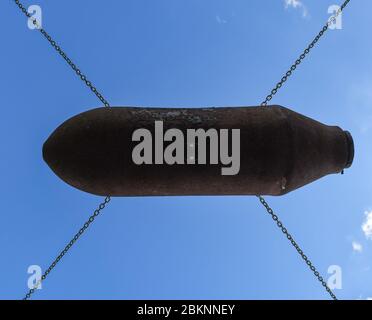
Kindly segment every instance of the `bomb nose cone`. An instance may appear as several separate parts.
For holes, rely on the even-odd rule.
[[[66,128],[67,125],[64,123],[55,130],[48,138],[43,144],[42,153],[44,160],[56,175],[69,184],[76,185],[72,182],[78,177],[79,177],[77,164],[76,162],[76,156],[79,152],[78,147],[78,137],[75,138],[69,137],[74,130],[67,131]]]
[[[53,135],[50,135],[46,141],[44,143],[42,149],[42,155],[44,160],[50,168],[54,171],[53,168],[54,167],[53,163],[54,158],[52,157],[51,156],[54,143]]]
[[[57,176],[70,185],[81,190],[100,195],[107,195],[106,192],[111,191],[107,184],[107,180],[110,176],[106,170],[110,167],[109,158],[112,160],[112,154],[107,148],[106,141],[111,139],[102,130],[106,123],[104,117],[92,118],[86,117],[86,113],[82,113],[69,119],[60,125],[48,138],[43,145],[42,151],[43,159]],[[114,148],[111,152],[116,152],[118,148]]]
[[[42,153],[44,160],[56,175],[66,182],[69,175],[69,158],[68,154],[72,154],[70,153],[75,151],[73,149],[74,144],[68,143],[68,139],[64,140],[61,133],[59,129],[56,129],[48,138],[43,144]]]

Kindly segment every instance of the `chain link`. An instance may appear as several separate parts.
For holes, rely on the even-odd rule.
[[[346,0],[337,11],[327,22],[318,34],[284,75],[261,104],[261,106],[266,107],[268,103],[282,86],[288,79],[301,63],[315,45],[329,28],[331,24],[335,23],[336,19],[341,13],[350,1],[351,0]],[[333,300],[337,300],[336,296],[328,286],[326,282],[319,272],[294,239],[266,201],[262,196],[257,196],[260,202],[285,236],[301,257],[313,273],[317,279],[322,285]]]
[[[36,284],[33,288],[30,289],[23,299],[24,300],[28,300],[31,296],[39,286],[42,281],[44,281],[60,260],[61,260],[74,244],[81,236],[90,225],[101,212],[110,201],[112,199],[108,196],[106,197],[105,197],[104,201],[100,203],[98,207],[94,212],[75,235],[71,240],[60,253],[44,273],[41,278]]]
[[[40,32],[47,40],[51,45],[58,53],[68,64],[73,70],[76,74],[86,85],[97,97],[106,107],[110,107],[110,105],[100,92],[97,89],[93,84],[87,77],[86,75],[82,73],[80,69],[77,67],[56,42],[45,30],[38,25],[36,18],[32,18],[31,15],[27,11],[23,4],[18,0],[14,0],[15,3],[26,16],[27,18],[31,19],[32,22]]]
[[[257,196],[262,204],[265,208],[267,212],[271,217],[288,240],[296,250],[301,257],[305,262],[310,269],[318,280],[329,294],[332,298],[332,299],[337,300],[336,296],[328,286],[326,282],[322,276],[320,274],[309,258],[307,257],[303,251],[299,246],[282,222],[279,219],[279,218],[268,204],[265,199],[261,196]]]
[[[329,28],[329,26],[335,22],[337,18],[341,13],[350,1],[351,0],[346,0],[337,11],[327,22],[316,36],[308,46],[298,58],[291,66],[276,85],[266,97],[264,101],[261,104],[261,106],[267,106],[267,104],[288,79],[301,63],[310,52],[324,34]]]
[[[110,105],[107,101],[91,82],[72,61],[61,48],[51,36],[42,28],[38,24],[36,18],[32,18],[22,3],[18,0],[14,0],[15,3],[19,8],[32,22],[35,26],[40,32],[48,41],[51,45],[58,53],[68,64],[77,75],[86,85],[98,98],[104,105],[106,107],[110,107]],[[31,298],[31,296],[39,286],[46,278],[49,274],[55,267],[57,264],[65,255],[100,213],[111,200],[111,196],[106,196],[103,202],[100,203],[98,207],[71,240],[60,253],[44,273],[37,283],[28,292],[22,300],[27,300]]]

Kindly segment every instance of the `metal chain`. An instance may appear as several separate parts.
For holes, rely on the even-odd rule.
[[[331,24],[335,23],[336,19],[344,9],[351,0],[346,0],[341,6],[338,10],[327,22],[316,36],[308,46],[288,70],[281,79],[266,97],[264,101],[261,104],[261,106],[267,106],[267,104],[287,80],[297,68],[320,39],[329,28]]]
[[[110,201],[112,199],[108,196],[106,197],[105,197],[104,201],[100,203],[98,207],[94,212],[75,235],[72,239],[65,247],[44,273],[41,278],[35,285],[34,287],[30,289],[23,299],[24,300],[28,300],[31,296],[39,286],[42,281],[44,281],[49,274],[54,268],[57,264],[64,256],[90,225],[101,212]]]
[[[336,296],[328,286],[326,282],[308,257],[304,253],[292,236],[285,227],[273,210],[262,196],[257,196],[261,204],[263,205],[267,212],[276,223],[279,228],[301,257],[313,273],[317,279],[322,285],[331,297],[334,300],[338,300]],[[268,103],[287,80],[291,76],[293,71],[295,71],[297,67],[304,59],[311,50],[323,35],[329,28],[330,25],[335,22],[336,19],[339,15],[344,9],[351,0],[346,0],[341,6],[338,10],[335,15],[330,18],[318,34],[309,45],[285,74],[282,78],[271,91],[270,93],[261,104],[261,106],[266,107]]]
[[[18,0],[13,0],[19,8],[33,23],[41,33],[48,41],[51,45],[68,64],[79,77],[86,85],[98,98],[104,105],[106,107],[110,107],[110,105],[107,101],[91,82],[72,61],[61,48],[44,29],[39,26],[36,19],[31,17],[22,3]],[[100,203],[98,207],[71,240],[60,253],[44,273],[39,281],[28,292],[22,300],[28,300],[39,286],[46,278],[53,269],[85,231],[111,200],[111,196],[106,196],[103,202]]]
[[[20,9],[32,22],[37,28],[40,32],[48,41],[51,45],[58,53],[68,64],[79,77],[86,85],[98,98],[106,107],[110,107],[110,105],[107,101],[91,82],[72,61],[61,48],[44,29],[40,27],[37,23],[37,19],[31,17],[31,14],[29,14],[23,4],[18,0],[14,0],[14,1]]]
[[[262,204],[265,208],[268,213],[276,223],[279,228],[286,237],[290,242],[295,249],[308,266],[318,280],[323,286],[325,289],[334,300],[337,300],[337,298],[330,288],[328,286],[326,282],[317,270],[316,268],[311,261],[304,253],[292,236],[288,231],[281,221],[280,221],[278,216],[274,213],[272,209],[268,204],[265,199],[261,196],[257,196]]]

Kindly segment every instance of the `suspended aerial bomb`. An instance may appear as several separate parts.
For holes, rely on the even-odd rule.
[[[353,140],[349,132],[343,130],[336,126],[328,126],[280,106],[264,107],[200,108],[161,108],[107,107],[91,110],[72,117],[57,128],[43,145],[43,157],[52,170],[65,182],[81,190],[98,195],[127,196],[198,195],[281,195],[303,186],[328,174],[339,173],[352,164],[354,152]]]

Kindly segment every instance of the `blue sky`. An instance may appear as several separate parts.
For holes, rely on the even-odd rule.
[[[112,105],[183,107],[258,105],[329,17],[326,9],[336,1],[314,0],[292,1],[287,7],[282,0],[260,1],[228,0],[88,1],[24,1],[25,5],[39,4],[43,11],[43,26],[59,43],[73,60],[88,76]],[[50,275],[34,298],[43,299],[328,299],[327,295],[254,197],[180,197],[116,198]],[[43,142],[60,123],[77,113],[100,106],[100,102],[82,83],[37,31],[28,30],[25,18],[11,0],[0,2],[1,29],[0,87],[2,100],[2,116],[0,121],[1,175],[0,189],[2,197],[0,242],[2,283],[0,293],[1,299],[19,299],[27,292],[28,266],[35,264],[45,269],[97,206],[101,198],[74,189],[57,178],[42,160],[41,149]],[[334,291],[340,299],[365,299],[372,296],[372,238],[367,229],[372,223],[366,214],[372,210],[372,77],[372,49],[370,16],[372,1],[351,1],[343,16],[343,30],[330,30],[273,101],[327,124],[338,125],[352,133],[356,149],[354,165],[342,175],[329,176],[284,196],[266,198],[325,278],[330,264],[342,267],[342,289]]]

